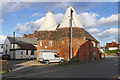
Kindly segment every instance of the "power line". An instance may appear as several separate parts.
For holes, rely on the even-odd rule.
[[[76,25],[74,19],[72,19],[75,26],[76,28]]]

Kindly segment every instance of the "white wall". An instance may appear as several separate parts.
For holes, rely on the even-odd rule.
[[[3,49],[2,46],[4,45],[0,45],[0,53],[3,53]]]
[[[116,50],[118,48],[116,47],[109,47],[109,50]]]
[[[11,46],[10,44],[11,44],[8,38],[7,37],[4,43],[3,50],[3,54],[5,54],[7,50],[7,55],[8,54],[10,54],[10,50]]]
[[[18,44],[14,44],[14,48],[16,49],[20,49],[19,45]],[[11,44],[11,49],[13,49],[13,44]]]

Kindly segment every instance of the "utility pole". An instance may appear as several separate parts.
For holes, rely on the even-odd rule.
[[[73,13],[72,15],[73,11],[71,8],[70,13],[70,62],[72,62],[72,21]]]
[[[13,59],[15,59],[15,49],[14,51],[15,47],[15,43],[14,45],[15,39],[15,32],[13,32]]]

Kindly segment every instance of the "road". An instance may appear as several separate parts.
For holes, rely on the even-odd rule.
[[[110,57],[103,60],[104,59],[91,62],[79,63],[60,65],[46,65],[27,67],[23,69],[16,71],[11,72],[3,74],[3,77],[6,78],[111,78],[117,75],[118,75],[118,66],[120,62],[118,62],[118,59],[120,59],[120,56],[119,58],[117,57]]]

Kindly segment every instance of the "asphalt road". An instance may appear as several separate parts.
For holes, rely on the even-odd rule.
[[[11,72],[3,74],[2,76],[5,78],[111,78],[117,75],[118,75],[118,69],[119,71],[118,67],[120,66],[118,66],[120,62],[118,62],[118,59],[120,59],[120,56],[119,58],[117,57],[109,57],[104,60],[100,60],[91,62],[83,63],[77,63],[65,65],[49,65],[39,66],[27,67],[23,69],[16,71]]]

